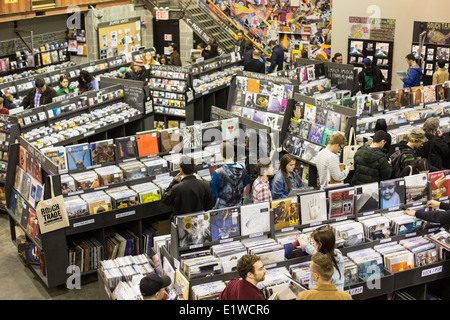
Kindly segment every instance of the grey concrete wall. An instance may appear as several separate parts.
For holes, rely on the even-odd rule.
[[[182,20],[180,20],[180,25],[179,23],[180,31],[180,56],[184,66],[186,64],[185,61],[190,58],[190,50],[193,49],[193,30]]]

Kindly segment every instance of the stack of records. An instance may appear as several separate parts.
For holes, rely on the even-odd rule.
[[[288,259],[296,258],[299,257],[304,256],[307,254],[298,246],[300,246],[298,241],[296,237],[300,235],[300,231],[295,231],[291,232],[285,233],[275,235],[275,239],[277,240],[279,244],[283,245],[285,252],[285,258]]]
[[[60,176],[61,182],[61,190],[63,195],[68,193],[73,192],[77,190],[76,188],[75,181],[72,176],[71,176],[67,174],[64,174]]]
[[[97,174],[99,178],[101,186],[105,186],[122,182],[124,179],[122,170],[117,166],[115,165],[111,165],[109,166],[102,167],[94,170]]]
[[[100,185],[99,179],[97,173],[92,170],[91,170],[83,172],[75,173],[71,175],[75,181],[75,185],[77,190],[84,190],[99,187]]]
[[[160,188],[151,182],[148,182],[144,183],[130,186],[139,196],[139,202],[142,203],[154,202],[155,201],[161,200],[161,192]]]
[[[225,288],[226,286],[224,282],[220,280],[218,281],[208,282],[208,283],[192,286],[192,296],[193,300],[218,300],[221,293]]]
[[[229,208],[221,209],[210,211],[211,238],[213,241],[240,236],[239,210],[238,206],[233,208]]]
[[[110,231],[108,235],[107,234],[105,238],[106,242],[106,257],[109,259],[116,259],[122,257],[134,255],[139,252],[139,238],[131,231],[126,230],[117,232],[115,231]],[[129,259],[123,259],[125,263],[130,264]]]
[[[269,202],[263,202],[242,206],[241,207],[241,235],[245,236],[255,234],[262,233],[270,231],[270,206]]]
[[[143,164],[147,167],[147,172],[149,176],[156,176],[165,173],[169,172],[168,167],[167,161],[159,157],[154,157],[147,159],[143,159],[141,160]]]
[[[169,186],[173,179],[174,178],[169,175],[163,175],[155,178],[152,182],[160,188],[162,195],[166,192],[165,191]]]
[[[394,242],[384,244],[375,246],[374,248],[383,258],[385,268],[392,273],[394,273],[411,269],[414,267],[414,255],[408,250],[404,247]]]
[[[180,261],[182,270],[187,277],[191,279],[202,277],[209,275],[220,273],[220,262],[218,258],[203,250],[204,251],[190,253],[186,254],[180,256]]]
[[[144,178],[147,176],[147,169],[145,165],[141,162],[136,160],[134,161],[128,162],[124,162],[120,164],[119,165],[123,172],[125,180],[134,180]]]
[[[90,213],[88,205],[84,200],[77,196],[73,196],[73,197],[64,198],[64,202],[66,207],[67,215],[68,213],[68,218],[71,219],[89,215]]]
[[[211,237],[210,220],[209,213],[205,212],[196,213],[176,216],[176,222],[178,230],[178,238],[180,247],[184,247],[193,245],[204,244],[211,241]]]
[[[391,234],[399,235],[413,232],[420,229],[425,225],[424,221],[418,218],[411,216],[407,215],[400,211],[401,212],[393,212],[385,215],[391,222]]]
[[[357,265],[351,260],[347,257],[345,257],[344,260],[344,275],[345,281],[344,285],[345,287],[350,286],[359,282],[358,269]]]
[[[278,298],[281,300],[293,300],[296,298],[296,294],[289,288],[291,281],[288,271],[285,267],[280,267],[267,270],[264,281],[258,283],[257,286],[260,289],[264,291],[266,297],[270,297],[275,293],[283,293],[283,297]]]
[[[283,261],[285,260],[284,255],[284,247],[280,244],[279,244],[273,239],[268,239],[260,241],[255,241],[244,243],[247,249],[249,254],[256,255],[260,257],[263,264],[271,264]]]
[[[82,199],[85,200],[89,207],[89,210],[90,214],[95,214],[104,212],[112,210],[111,198],[103,191],[96,191],[98,192],[94,192],[81,195]]]
[[[383,260],[380,254],[371,248],[367,249],[359,250],[353,252],[349,252],[346,256],[350,259],[357,265],[359,278],[360,277],[363,281],[367,281],[369,279],[374,279],[382,277],[384,275],[384,271]]]
[[[237,261],[244,255],[248,253],[245,247],[242,243],[238,241],[233,242],[215,245],[211,247],[211,251],[213,255],[219,258],[222,273],[224,273],[236,271]]]
[[[75,265],[79,267],[81,272],[85,272],[98,269],[101,259],[103,255],[103,246],[99,241],[93,238],[89,240],[81,240],[73,242],[69,245],[69,260],[71,265]]]
[[[289,271],[293,278],[300,283],[303,287],[308,287],[310,279],[310,268],[309,268],[311,261],[295,264],[289,266]]]
[[[364,230],[363,225],[359,222],[348,220],[346,221],[344,221],[330,224],[329,227],[334,233],[336,237],[336,246],[339,247],[338,242],[344,244],[342,245],[346,247],[353,246],[360,244],[364,242]]]
[[[450,234],[447,230],[442,230],[436,234],[427,236],[428,239],[437,245],[439,254],[439,258],[442,260],[446,260],[450,259]]]
[[[416,237],[411,239],[405,239],[400,241],[399,244],[403,246],[414,254],[414,266],[419,267],[435,263],[439,261],[439,256],[436,244],[431,242],[427,239],[422,237]]]
[[[168,165],[170,171],[176,171],[180,169],[180,162],[179,162],[182,155],[177,153],[178,154],[172,154],[164,156],[163,155],[163,159],[167,161]]]
[[[390,225],[391,221],[387,218],[378,214],[358,219],[363,224],[365,237],[374,240],[389,238],[391,234]]]
[[[139,199],[138,195],[134,190],[130,189],[126,186],[120,186],[122,187],[113,188],[106,191],[106,192],[111,198],[113,208],[117,209],[134,206],[139,204]]]
[[[152,252],[152,248],[154,244],[154,239],[157,235],[158,233],[156,229],[150,226],[143,224],[142,228],[143,244],[143,254],[149,256],[151,256]]]

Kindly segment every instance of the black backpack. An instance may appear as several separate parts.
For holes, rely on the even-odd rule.
[[[391,155],[391,164],[393,168],[391,177],[392,179],[399,178],[402,171],[403,171],[402,160],[404,158],[403,155],[407,155],[410,154],[414,156],[415,157],[414,151],[412,149],[406,148],[405,149],[397,150]]]

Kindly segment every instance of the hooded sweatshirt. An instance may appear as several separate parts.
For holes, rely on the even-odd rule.
[[[409,68],[408,72],[408,76],[402,80],[404,83],[404,88],[408,88],[420,86],[422,71],[421,67],[417,64],[416,65]]]
[[[234,163],[232,164],[225,164],[214,172],[211,182],[211,188],[215,203],[219,200],[217,208],[240,206],[242,199],[244,187],[248,184],[248,176],[245,167],[240,164]]]

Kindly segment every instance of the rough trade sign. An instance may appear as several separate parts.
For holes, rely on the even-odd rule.
[[[58,196],[47,200],[40,201],[36,207],[36,211],[38,218],[39,226],[41,233],[45,233],[69,226],[69,223],[66,210],[62,196]]]

